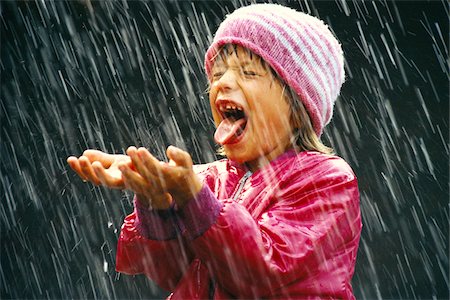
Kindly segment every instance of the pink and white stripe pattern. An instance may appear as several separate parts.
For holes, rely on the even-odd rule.
[[[222,45],[232,43],[248,48],[261,57],[276,71],[285,82],[295,90],[308,112],[317,136],[321,135],[324,127],[328,124],[332,117],[334,104],[338,96],[342,85],[345,79],[343,51],[340,44],[326,25],[320,20],[314,17],[287,7],[275,4],[254,4],[236,10],[223,21],[216,32],[213,42],[207,51],[205,57],[205,68],[209,79],[214,58]]]

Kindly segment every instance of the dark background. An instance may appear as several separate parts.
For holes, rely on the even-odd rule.
[[[214,160],[216,146],[212,142],[213,127],[205,91],[207,85],[202,69],[204,52],[224,15],[249,1],[56,1],[1,1],[0,5],[1,51],[0,219],[1,223],[0,270],[0,298],[93,298],[123,299],[158,298],[168,295],[143,276],[120,275],[114,271],[117,238],[123,218],[132,210],[130,194],[96,187],[82,183],[64,162],[69,155],[80,155],[85,148],[94,148],[120,153],[130,145],[145,146],[162,158],[166,146],[173,144],[188,150],[197,163]],[[353,283],[355,295],[361,299],[449,299],[449,216],[448,212],[449,152],[449,96],[448,37],[449,8],[446,1],[276,1],[323,18],[342,42],[346,58],[347,80],[335,108],[333,120],[322,138],[353,166],[359,178],[364,229]]]

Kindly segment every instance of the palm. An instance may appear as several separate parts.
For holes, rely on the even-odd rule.
[[[67,161],[73,170],[85,181],[89,181],[97,185],[102,185],[111,188],[121,189],[125,188],[124,182],[119,167],[122,164],[131,164],[131,161],[129,157],[125,155],[115,155],[96,150],[86,150],[81,157],[78,158],[73,156],[68,158]]]
[[[115,182],[117,186],[117,188],[122,187],[123,187],[123,183],[122,174],[120,170],[119,169],[119,165],[122,164],[129,164],[131,161],[129,157],[125,155],[109,155],[111,156],[113,160],[112,164],[108,167],[104,169],[105,174],[108,176],[111,181],[111,182]]]

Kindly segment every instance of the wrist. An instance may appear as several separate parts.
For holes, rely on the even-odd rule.
[[[203,185],[199,180],[195,177],[191,184],[187,186],[187,190],[182,191],[181,193],[177,193],[176,195],[173,195],[174,201],[176,202],[177,206],[181,208],[191,201],[191,200],[195,199],[202,189]]]
[[[171,206],[171,197],[168,193],[164,193],[162,196],[158,197],[149,197],[142,194],[136,194],[136,198],[139,203],[141,207],[148,209],[157,210],[166,210],[170,208]]]
[[[140,194],[136,194],[136,198],[135,196],[137,202],[138,202],[141,207],[146,208],[150,208],[151,206],[150,207],[150,202],[144,195]]]
[[[184,207],[175,207],[175,212],[179,220],[178,224],[180,232],[188,239],[192,240],[200,236],[210,228],[216,221],[223,206],[217,199],[210,189],[208,185],[202,185],[201,189],[194,198],[187,202]]]

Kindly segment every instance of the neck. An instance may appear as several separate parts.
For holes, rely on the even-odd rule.
[[[286,152],[294,148],[291,146],[286,148],[282,151],[273,151],[270,153],[264,156],[262,156],[252,161],[245,162],[245,164],[249,170],[253,173],[269,164],[270,164],[270,162],[274,160],[281,155]]]

